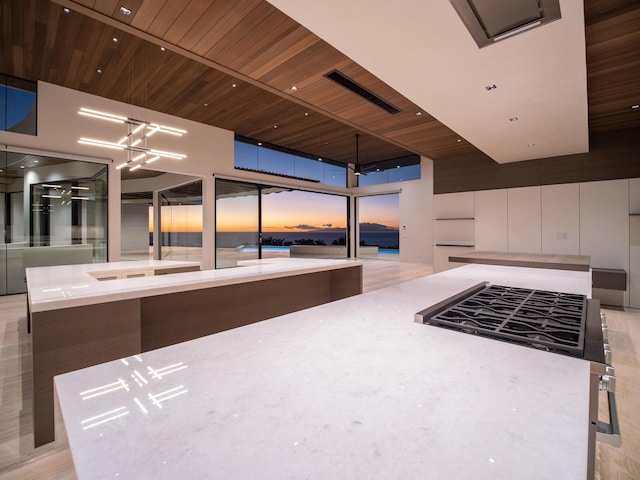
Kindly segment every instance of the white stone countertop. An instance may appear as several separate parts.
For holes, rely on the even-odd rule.
[[[582,480],[586,477],[588,433],[589,363],[582,360],[413,322],[415,313],[481,281],[510,285],[587,294],[590,290],[590,273],[481,265],[467,266],[180,344],[58,376],[54,381],[79,480],[92,479],[365,479]]]
[[[238,267],[224,269],[208,270],[134,278],[100,281],[93,277],[90,273],[128,270],[132,271],[156,268],[200,265],[193,262],[187,262],[148,260],[45,267],[30,268],[26,269],[26,274],[28,289],[28,299],[31,312],[37,312],[95,304],[107,301],[116,301],[190,290],[280,277],[348,267],[362,263],[356,260],[307,259],[291,258],[270,258],[272,259],[238,261]]]

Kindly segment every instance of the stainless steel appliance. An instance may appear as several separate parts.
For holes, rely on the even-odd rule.
[[[615,445],[620,445],[620,433],[615,400],[615,373],[611,361],[612,354],[608,339],[608,330],[605,316],[600,311],[600,302],[583,295],[495,285],[484,282],[415,314],[416,322],[513,343],[554,353],[581,358],[590,362],[590,403],[588,467],[587,479],[594,479],[595,447],[596,437]],[[609,410],[609,424],[598,420],[599,393],[602,389],[606,391]]]

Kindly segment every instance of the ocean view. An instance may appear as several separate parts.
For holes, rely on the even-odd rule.
[[[283,244],[287,245],[309,240],[330,245],[346,235],[346,231],[308,231],[306,232],[275,232],[263,233],[263,243],[268,244],[274,244],[282,240]],[[399,245],[399,230],[389,230],[386,231],[361,232],[360,239],[364,245],[374,245],[384,248],[397,249]],[[219,232],[216,236],[216,243],[219,248],[234,248],[244,245],[257,245],[257,234],[249,232]],[[174,232],[163,234],[163,244],[173,246],[202,247],[202,234],[198,232]]]

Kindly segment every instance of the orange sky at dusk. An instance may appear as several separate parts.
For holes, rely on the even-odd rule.
[[[263,211],[262,226],[263,232],[300,232],[315,228],[329,228],[342,229],[346,228],[346,200],[344,196],[321,194],[294,190],[268,194],[262,196],[262,207]],[[247,232],[258,231],[257,197],[253,196],[241,197],[219,199],[216,204],[217,221],[216,230],[222,232]],[[360,223],[377,223],[398,229],[398,194],[364,197],[358,199]],[[162,231],[187,232],[202,232],[202,205],[182,205],[180,206],[164,206],[161,211]],[[149,232],[153,231],[152,211],[150,207],[149,222]]]

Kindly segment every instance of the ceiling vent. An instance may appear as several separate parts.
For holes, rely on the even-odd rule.
[[[480,48],[485,47],[518,34],[525,32],[561,18],[559,0],[449,0]]]
[[[337,70],[334,70],[324,75],[324,76],[330,79],[364,99],[367,100],[391,114],[398,114],[401,110],[391,104],[356,82]]]

